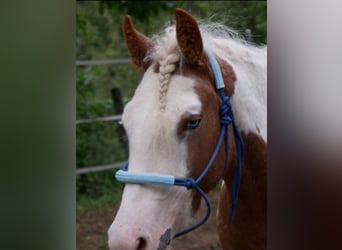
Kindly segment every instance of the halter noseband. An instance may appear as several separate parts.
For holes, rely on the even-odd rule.
[[[231,188],[231,206],[229,218],[229,222],[231,222],[236,208],[241,176],[241,170],[244,153],[244,144],[240,133],[236,125],[229,98],[224,91],[225,86],[223,80],[220,68],[213,54],[208,50],[206,50],[211,68],[214,76],[216,88],[221,98],[222,102],[220,108],[220,120],[221,128],[218,140],[213,153],[205,168],[196,180],[190,177],[186,178],[176,178],[175,176],[155,173],[148,173],[128,172],[128,162],[124,165],[122,169],[117,171],[115,175],[117,181],[134,184],[153,184],[169,186],[182,186],[188,189],[195,189],[205,201],[207,208],[207,212],[204,218],[200,222],[174,235],[174,239],[189,232],[199,227],[206,222],[209,217],[211,209],[210,202],[206,194],[198,185],[209,171],[217,156],[221,147],[223,141],[225,138],[225,168],[227,164],[228,152],[229,145],[228,144],[228,125],[232,123],[236,146],[237,164],[233,178]]]

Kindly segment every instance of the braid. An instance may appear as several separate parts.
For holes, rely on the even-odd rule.
[[[153,56],[155,60],[159,66],[159,91],[160,111],[164,113],[166,106],[166,102],[167,102],[166,98],[169,84],[172,74],[175,70],[178,62],[180,62],[181,58],[181,54],[177,44],[175,26],[169,27],[165,29],[163,36],[158,36],[155,38],[156,44],[156,49]]]
[[[159,67],[159,78],[160,84],[159,88],[160,92],[159,96],[160,104],[160,109],[162,112],[165,111],[166,105],[166,95],[168,88],[170,79],[172,74],[176,68],[176,63],[179,62],[180,58],[181,57],[177,54],[175,53],[167,55],[165,58],[157,60],[160,66]]]

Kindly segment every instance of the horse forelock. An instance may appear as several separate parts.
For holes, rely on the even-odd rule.
[[[151,54],[147,55],[149,58],[153,57],[155,72],[159,73],[159,99],[160,111],[164,113],[166,106],[166,101],[167,92],[171,77],[177,66],[181,60],[181,53],[179,50],[176,39],[175,27],[167,27],[162,34],[153,38],[155,45],[154,49]]]

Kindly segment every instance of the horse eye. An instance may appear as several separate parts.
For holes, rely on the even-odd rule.
[[[201,119],[192,119],[194,120],[190,120],[186,123],[185,128],[185,129],[190,130],[197,128],[200,123]]]

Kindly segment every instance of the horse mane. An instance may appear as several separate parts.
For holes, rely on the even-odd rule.
[[[266,45],[257,45],[244,39],[237,31],[222,24],[218,23],[205,23],[199,22],[199,26],[204,46],[205,47],[211,50],[219,57],[225,57],[227,56],[234,60],[234,56],[238,59],[243,59],[245,56],[244,52],[254,53],[266,53]],[[155,46],[154,49],[147,54],[145,60],[152,59],[153,61],[165,59],[168,55],[173,54],[182,55],[178,47],[176,36],[175,25],[169,25],[160,32],[153,35],[152,40]],[[214,51],[221,52],[219,54]],[[182,60],[182,56],[178,61]]]
[[[237,123],[241,131],[254,131],[267,141],[267,113],[266,109],[267,105],[267,46],[263,45],[259,46],[247,41],[236,31],[220,23],[208,23],[198,22],[204,47],[212,51],[214,55],[231,65],[236,73],[238,79],[232,99],[233,109],[236,114]],[[151,39],[154,45],[153,49],[146,56],[145,60],[149,60],[153,62],[155,72],[159,72],[159,88],[160,110],[163,112],[166,106],[166,95],[172,74],[179,64],[181,71],[184,59],[178,45],[176,35],[176,30],[174,25],[170,25],[158,33],[153,35]]]

